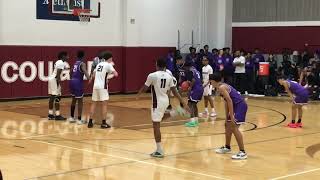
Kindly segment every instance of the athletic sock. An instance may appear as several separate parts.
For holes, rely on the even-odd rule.
[[[60,116],[60,111],[59,110],[55,112],[56,116]]]
[[[212,107],[211,112],[215,112],[215,108],[213,108]]]
[[[293,125],[295,122],[295,120],[292,120]]]
[[[301,123],[301,118],[300,120],[299,118],[297,123]]]
[[[71,117],[74,118],[75,106],[71,106]]]
[[[225,145],[226,148],[231,149],[230,145]]]
[[[156,151],[162,153],[163,152],[161,144],[161,142],[157,142],[156,144],[157,148]]]
[[[49,109],[49,113],[48,111],[49,115],[53,115],[53,110],[51,109]]]
[[[208,108],[205,108],[205,112],[209,113],[208,112]]]
[[[195,122],[196,121],[195,118],[191,118],[190,121],[191,122]]]

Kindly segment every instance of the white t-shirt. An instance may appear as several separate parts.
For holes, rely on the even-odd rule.
[[[93,89],[108,89],[108,85],[107,78],[108,74],[111,73],[115,72],[115,70],[111,63],[105,62],[100,62],[96,67],[94,71],[95,75],[95,77]]]
[[[239,62],[244,65],[240,66],[236,66],[235,71],[235,73],[245,73],[245,57],[241,56],[239,57],[234,58],[234,62],[233,60],[234,63],[239,63]]]
[[[175,86],[173,81],[173,77],[168,73],[164,71],[156,71],[156,72],[149,74],[147,79],[145,83],[145,85],[149,87],[151,86],[152,96],[153,104],[153,108],[157,108],[157,105],[162,102],[168,102],[169,100],[167,93],[169,89]]]
[[[66,65],[64,61],[60,60],[57,60],[54,65],[54,70],[51,76],[49,77],[52,79],[56,78],[58,69],[64,70],[65,68],[66,70]]]
[[[209,83],[209,75],[212,74],[213,74],[213,70],[211,66],[209,64],[205,66],[202,68],[203,85],[205,85]]]

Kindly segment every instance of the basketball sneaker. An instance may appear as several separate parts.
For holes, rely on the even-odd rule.
[[[201,117],[203,118],[207,118],[207,117],[209,113],[207,111],[203,111],[205,112],[201,113]]]
[[[69,117],[71,118],[68,118],[68,122],[71,123],[75,123],[76,121],[73,117]]]
[[[195,127],[199,125],[199,122],[197,121],[192,121],[185,123],[185,126],[188,127]]]
[[[215,150],[216,153],[219,154],[225,154],[231,152],[231,149],[228,148],[224,146],[221,147]]]
[[[84,120],[80,120],[78,119],[76,123],[78,124],[76,125],[81,125],[86,124],[86,121]]]
[[[302,128],[302,123],[296,123],[296,127],[298,128]]]
[[[87,127],[89,128],[93,128],[94,124],[93,125],[93,120],[89,120]]]
[[[54,120],[55,118],[55,116],[51,114],[48,115],[48,120]]]
[[[60,115],[56,116],[55,115],[55,120],[60,121],[65,121],[66,119],[66,118]]]
[[[174,110],[176,111],[172,114],[173,113],[169,113],[174,116],[174,114],[178,114],[178,115],[183,117],[190,118],[190,113],[185,110],[185,109],[180,106],[179,106]]]
[[[154,151],[156,152],[151,153],[150,155],[151,157],[162,158],[164,157],[164,154],[160,152]]]
[[[215,112],[211,112],[210,115],[210,117],[216,117],[217,115],[217,113]]]
[[[245,152],[241,151],[239,152],[231,157],[233,158],[231,159],[238,160],[243,160],[247,159],[247,154]]]
[[[287,126],[290,128],[297,128],[296,124],[294,123],[289,123]]]
[[[101,129],[105,129],[110,128],[112,127],[106,123],[102,123],[101,125]]]

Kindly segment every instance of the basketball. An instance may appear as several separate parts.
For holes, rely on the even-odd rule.
[[[183,91],[187,91],[189,89],[190,85],[190,83],[188,81],[184,81],[181,85],[181,90]]]

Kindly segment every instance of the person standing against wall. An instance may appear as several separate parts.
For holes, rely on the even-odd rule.
[[[232,55],[230,53],[230,49],[231,48],[227,47],[223,49],[224,65],[224,77],[223,75],[224,81],[225,83],[230,84],[232,85],[233,83],[233,76],[234,72],[233,59]]]
[[[245,67],[246,79],[246,86],[245,90],[249,93],[253,93],[254,89],[254,61],[253,61],[251,52],[248,52],[245,57],[246,59]]]
[[[236,89],[238,89],[241,94],[244,94],[245,88],[244,89],[245,79],[245,61],[246,63],[245,57],[241,56],[240,54],[240,50],[237,50],[235,53],[235,57],[233,63],[233,64],[235,67],[235,75],[234,73]]]

